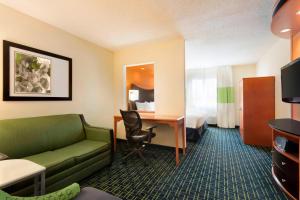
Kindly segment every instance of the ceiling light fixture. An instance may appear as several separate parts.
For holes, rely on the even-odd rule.
[[[296,15],[300,15],[300,11],[299,9],[296,13]]]
[[[292,30],[288,28],[284,29],[283,29],[279,32],[283,33],[290,32]]]

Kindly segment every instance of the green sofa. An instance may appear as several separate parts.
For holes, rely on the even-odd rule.
[[[83,115],[73,114],[59,115],[16,119],[0,120],[0,152],[6,154],[12,159],[16,159],[20,158],[29,160],[46,167],[46,193],[54,191],[85,178],[104,167],[111,164],[113,159],[113,134],[111,129],[92,127],[85,122]],[[33,190],[32,182],[26,181],[5,189],[5,191],[18,196],[31,194]]]

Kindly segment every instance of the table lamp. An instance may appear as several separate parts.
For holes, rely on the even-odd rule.
[[[139,99],[139,90],[129,90],[129,100],[131,101],[135,101]]]

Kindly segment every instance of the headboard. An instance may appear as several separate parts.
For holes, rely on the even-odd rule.
[[[132,90],[139,90],[139,100],[132,102],[129,102],[129,109],[134,110],[138,109],[136,107],[136,106],[135,102],[153,102],[154,100],[154,89],[145,89],[138,86],[134,84],[132,84],[130,88]]]

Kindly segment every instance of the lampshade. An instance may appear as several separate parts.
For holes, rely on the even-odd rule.
[[[130,101],[134,101],[139,100],[139,90],[129,90],[129,99]]]

